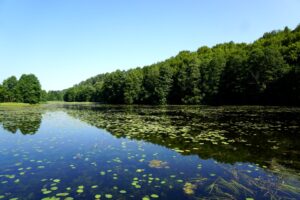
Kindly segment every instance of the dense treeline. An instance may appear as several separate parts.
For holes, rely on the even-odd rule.
[[[0,83],[0,103],[3,102],[18,102],[34,104],[41,102],[50,101],[63,101],[64,91],[51,91],[51,90],[47,92],[46,91],[41,89],[41,85],[38,79],[35,75],[31,74],[28,75],[24,74],[20,77],[19,81],[15,76],[12,76],[8,78],[3,81],[2,86]]]
[[[261,38],[250,44],[241,43],[237,44],[232,42],[217,45],[211,48],[205,46],[200,48],[196,52],[182,51],[176,56],[161,62],[152,65],[125,71],[118,70],[111,73],[101,74],[85,81],[66,90],[64,96],[64,101],[92,101],[116,104],[269,104],[300,105],[300,25],[296,29],[292,30],[286,28],[280,31],[274,31],[264,34]]]
[[[51,92],[51,90],[47,92],[46,100],[49,101],[63,101],[64,91],[54,91],[52,90]]]
[[[12,76],[8,78],[3,81],[2,86],[0,83],[0,102],[20,102],[34,104],[41,102],[39,101],[44,101],[46,97],[46,92],[41,89],[41,85],[38,79],[35,75],[31,74],[24,74],[20,77],[19,81],[15,76]]]

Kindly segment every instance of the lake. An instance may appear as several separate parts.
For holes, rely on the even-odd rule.
[[[47,200],[54,199],[138,199],[142,200],[157,199],[287,199],[300,199],[300,108],[277,107],[239,106],[210,107],[206,106],[112,106],[97,104],[45,104],[47,105],[20,107],[0,106],[0,199],[18,200],[41,199]]]

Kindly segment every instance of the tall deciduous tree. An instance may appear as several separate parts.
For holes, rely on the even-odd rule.
[[[105,102],[110,103],[120,104],[124,103],[124,72],[117,70],[117,71],[107,75],[104,79],[103,85],[102,88],[102,98],[103,98]]]
[[[264,47],[266,48],[259,47],[255,47],[250,53],[248,61],[248,69],[246,69],[249,75],[249,89],[248,93],[256,96],[260,96],[266,89],[271,82],[275,81],[284,75],[289,69],[284,60],[278,49],[274,46]]]
[[[32,104],[39,103],[41,99],[41,94],[42,92],[40,83],[38,79],[35,75],[31,74],[28,75],[24,74],[20,77],[19,83],[18,81],[17,89],[21,97],[22,102]]]
[[[127,104],[131,104],[136,103],[138,102],[142,92],[143,74],[142,70],[140,69],[133,69],[135,70],[130,70],[125,73],[124,82],[124,103]]]
[[[5,101],[10,102],[14,102],[19,101],[19,97],[20,99],[17,89],[18,81],[16,77],[14,76],[12,76],[3,81],[3,86],[6,91],[5,94],[5,98],[4,96]]]
[[[4,102],[5,100],[5,95],[6,91],[2,85],[0,85],[0,102]]]

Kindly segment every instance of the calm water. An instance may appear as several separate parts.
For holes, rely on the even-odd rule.
[[[60,104],[18,108],[0,107],[0,199],[115,199],[248,199],[300,199],[300,108],[252,107],[206,107],[184,106],[155,107],[83,105]]]

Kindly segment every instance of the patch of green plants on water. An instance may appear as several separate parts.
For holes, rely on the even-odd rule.
[[[149,163],[149,167],[154,168],[159,168],[157,169],[164,168],[169,168],[168,163],[160,160],[151,160]]]
[[[162,172],[170,170],[172,166],[168,159],[162,159],[153,154],[153,158],[144,154],[142,145],[138,144],[138,150],[141,154],[128,154],[128,159],[142,165],[126,171],[132,179],[129,187],[121,187],[115,186],[102,192],[102,186],[95,183],[88,185],[81,183],[77,184],[72,190],[60,191],[62,177],[42,181],[46,185],[40,192],[45,195],[45,199],[68,198],[69,194],[82,197],[92,189],[94,199],[117,198],[121,195],[134,195],[134,191],[140,191],[137,196],[143,192],[143,199],[152,199],[159,198],[163,195],[155,191],[147,191],[151,186],[162,190],[178,188],[191,198],[197,198],[199,191],[204,192],[211,198],[236,199],[241,196],[250,199],[260,196],[264,196],[275,199],[299,194],[299,182],[287,180],[284,176],[297,178],[297,171],[291,171],[287,166],[283,165],[282,159],[266,161],[267,174],[277,173],[274,177],[282,175],[284,177],[273,179],[264,177],[254,176],[252,172],[259,169],[258,165],[250,165],[246,170],[224,169],[230,177],[221,177],[217,172],[211,171],[204,177],[186,178],[174,173],[167,177],[149,175],[148,169]],[[147,141],[169,147],[184,155],[195,154],[209,158],[222,157],[224,162],[226,157],[229,149],[237,152],[237,158],[243,154],[249,154],[247,145],[251,139],[246,129],[241,129],[241,135],[235,136],[228,130],[229,122],[215,121],[216,116],[221,118],[217,113],[209,113],[197,111],[189,111],[180,110],[181,114],[176,111],[166,109],[162,110],[154,110],[142,109],[138,112],[114,110],[107,112],[101,112],[89,110],[66,110],[69,114],[97,127],[108,129],[114,136]],[[94,175],[112,182],[118,179],[124,180],[122,175],[122,165],[126,163],[125,159],[118,156],[112,157],[104,162],[114,167],[110,169],[102,169],[103,163],[96,163],[91,156],[94,152],[81,152],[74,156],[73,160],[87,163],[94,167],[100,167]],[[279,138],[269,138],[267,144],[279,146],[279,149],[273,149],[267,152],[261,152],[271,157],[278,154],[284,146],[278,144]],[[23,181],[21,174],[13,174],[7,173],[0,177],[6,181]],[[35,160],[36,166],[45,166],[39,170],[48,170],[47,160]],[[16,163],[19,173],[26,173],[27,166],[23,166],[22,163]],[[67,165],[71,170],[81,169],[75,162]],[[123,142],[120,147],[126,153],[130,144]],[[33,149],[40,153],[45,152],[43,148],[38,146]],[[109,146],[105,150],[117,151],[117,147]],[[267,130],[261,125],[257,125],[255,129]],[[232,149],[240,146],[246,147],[238,151]],[[196,167],[200,172],[203,167],[199,163]],[[238,127],[242,127],[242,123],[238,122]],[[266,127],[277,127],[268,124]],[[208,120],[202,123],[203,118]],[[259,195],[256,191],[262,191]],[[258,115],[252,114],[255,118]]]
[[[110,113],[89,111],[89,110],[80,111],[72,110],[66,111],[73,116],[89,123],[100,128],[106,129],[116,136],[118,137],[122,137],[138,139],[164,141],[167,145],[168,143],[172,144],[176,141],[180,140],[180,142],[189,145],[198,145],[199,143],[206,142],[215,143],[222,142],[226,145],[233,141],[226,138],[223,133],[227,131],[221,130],[217,130],[211,131],[205,130],[199,133],[193,132],[193,126],[189,124],[185,124],[183,119],[179,116],[174,116],[175,119],[173,121],[173,117],[169,117],[165,115],[161,115],[154,113],[146,115],[143,114],[122,112],[112,112]],[[185,152],[186,148],[181,150]]]
[[[300,131],[300,126],[295,121],[300,119],[300,113],[297,109],[269,107],[214,107],[180,106],[151,107],[135,106],[128,107],[124,106],[100,106],[79,108],[77,107],[67,107],[66,112],[72,116],[99,128],[105,129],[117,137],[125,137],[129,139],[142,140],[165,146],[178,152],[184,155],[196,154],[203,158],[212,158],[221,162],[233,163],[236,162],[249,162],[258,163],[262,166],[268,166],[267,162],[274,157],[283,162],[289,162],[286,156],[287,153],[295,156],[300,150],[295,139],[295,134]],[[285,113],[285,120],[280,119],[281,113]],[[296,168],[298,167],[290,164],[287,166]],[[259,150],[260,154],[256,153]]]
[[[0,123],[4,129],[12,133],[16,133],[19,130],[22,134],[26,135],[27,134],[35,134],[38,130],[40,126],[42,119],[43,110],[42,110],[37,106],[28,106],[30,107],[25,107],[21,109],[7,108],[0,108]]]

